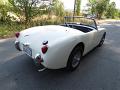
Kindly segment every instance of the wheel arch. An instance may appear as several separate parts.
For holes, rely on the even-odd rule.
[[[82,46],[82,55],[84,53],[85,45],[83,42],[80,42],[76,45],[75,46],[72,51],[77,47],[81,48]]]
[[[73,55],[73,51],[77,48],[79,50],[78,48],[80,48],[80,51],[82,48],[82,54],[81,55],[83,55],[84,50],[85,46],[83,42],[79,42],[79,43],[75,45],[75,46],[72,50],[69,57],[67,62],[66,69],[72,71],[76,69],[79,65],[77,67],[73,68],[71,66],[71,58],[70,60],[72,53]],[[83,56],[81,56],[81,57],[82,57]],[[70,70],[70,68],[71,68],[71,69]]]

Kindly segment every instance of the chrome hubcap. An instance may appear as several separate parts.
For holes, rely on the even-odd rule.
[[[80,51],[76,53],[73,58],[72,63],[72,67],[76,67],[78,65],[81,58],[81,52]]]

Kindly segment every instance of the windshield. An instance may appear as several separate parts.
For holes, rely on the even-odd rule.
[[[87,18],[76,16],[74,17],[70,16],[66,16],[65,18],[64,16],[65,22],[65,24],[76,24],[88,26],[92,27],[96,29],[97,29],[96,23],[94,19]]]

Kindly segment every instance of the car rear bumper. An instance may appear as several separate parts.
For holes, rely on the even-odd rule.
[[[59,63],[57,66],[56,63],[60,62],[59,61],[55,54],[51,54],[51,55],[48,54],[44,55],[41,53],[37,51],[36,51],[31,47],[30,47],[32,50],[32,55],[30,55],[24,51],[23,45],[24,44],[18,41],[15,41],[15,47],[18,51],[22,51],[27,55],[32,58],[35,64],[35,65],[40,66],[42,65],[43,68],[56,69],[62,68],[65,66],[61,65],[58,67]]]
[[[19,51],[21,51],[20,46],[20,44],[17,40],[15,43],[15,48]]]
[[[33,57],[29,55],[26,53],[26,54],[32,58],[33,59],[34,59],[35,64],[40,65],[43,61],[43,59],[40,54],[36,54],[35,57]],[[22,51],[20,47],[20,42],[16,41],[15,43],[15,47],[18,51]]]

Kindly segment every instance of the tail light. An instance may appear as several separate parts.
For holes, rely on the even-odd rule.
[[[18,32],[14,34],[16,35],[15,36],[18,38],[20,35],[20,33]]]
[[[45,54],[47,52],[48,48],[48,46],[46,45],[41,48],[43,54]]]

